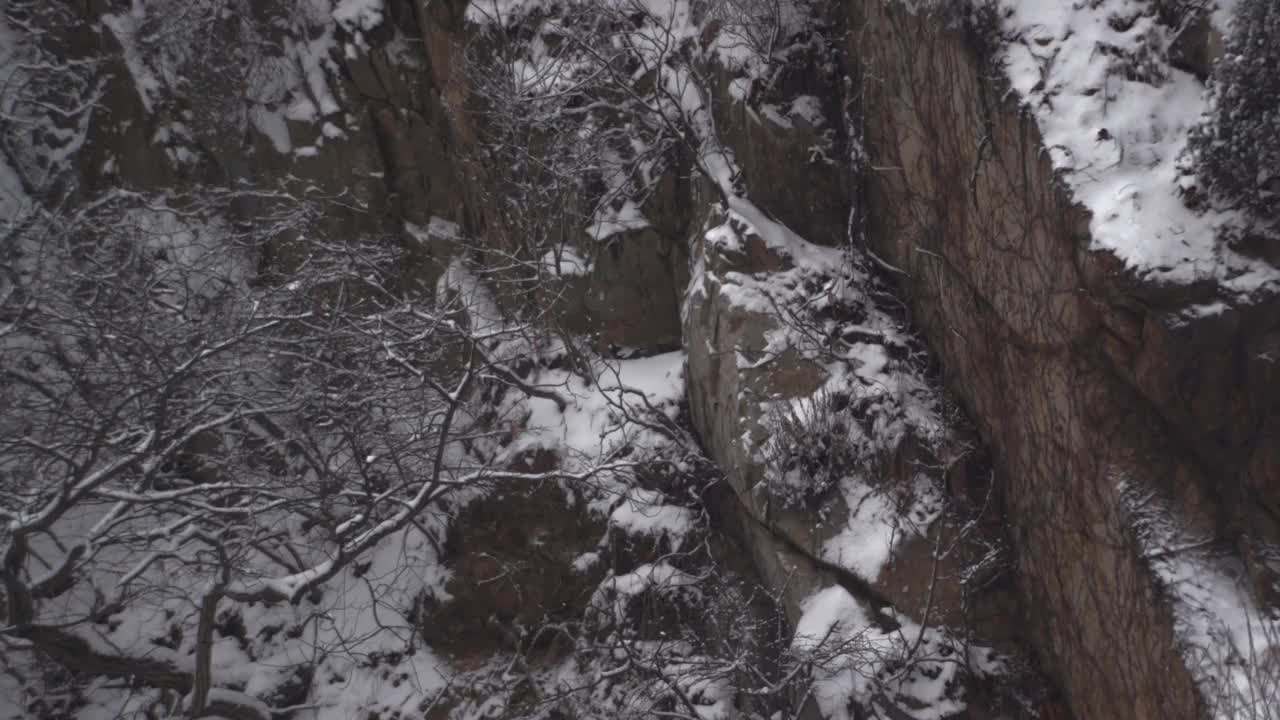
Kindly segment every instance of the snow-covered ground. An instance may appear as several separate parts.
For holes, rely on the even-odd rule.
[[[1166,283],[1216,282],[1232,296],[1243,298],[1280,282],[1280,271],[1266,262],[1241,255],[1221,241],[1225,231],[1242,227],[1248,220],[1236,211],[1187,208],[1181,194],[1196,181],[1182,163],[1189,135],[1208,108],[1207,88],[1191,74],[1170,65],[1168,57],[1178,29],[1163,26],[1145,0],[1102,0],[1098,2],[1043,2],[1039,0],[1002,0],[1003,63],[1012,87],[1039,125],[1043,144],[1075,200],[1092,213],[1090,228],[1093,247],[1111,252],[1142,277]],[[1215,28],[1229,34],[1233,2],[1222,0],[1211,15]]]

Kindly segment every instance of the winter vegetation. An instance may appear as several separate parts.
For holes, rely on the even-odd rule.
[[[9,0],[0,15],[0,718],[434,719],[923,720],[960,716],[999,688],[1010,715],[1037,717],[1030,662],[965,626],[972,592],[1009,563],[1005,538],[978,537],[999,499],[990,489],[970,508],[952,485],[971,455],[961,415],[893,283],[908,274],[871,250],[861,195],[851,200],[843,237],[803,237],[762,202],[724,120],[738,110],[769,133],[817,132],[804,161],[873,173],[856,108],[876,68],[841,78],[834,103],[786,80],[825,65],[847,31],[818,0],[481,0],[411,4],[379,0],[138,0],[91,9]],[[1214,283],[1239,302],[1266,293],[1278,270],[1241,238],[1271,232],[1280,213],[1280,87],[1270,70],[1280,58],[1280,9],[1265,0],[1243,0],[1208,13],[1227,41],[1208,87],[1168,60],[1178,33],[1137,0],[1057,4],[1010,0],[969,6],[1004,74],[992,79],[1036,125],[1063,188],[1091,213],[1090,242],[1139,278],[1169,286]],[[1137,543],[1169,605],[1180,650],[1215,719],[1274,719],[1280,624],[1158,496],[1118,481]],[[684,348],[608,344],[572,310],[622,244],[677,238]],[[708,352],[738,375],[732,446],[758,473],[716,465],[689,418],[689,317],[712,303],[760,338]],[[446,138],[461,206],[389,211],[430,194],[395,177],[394,123]],[[385,207],[343,177],[358,164],[345,154],[371,126],[381,128],[368,177],[389,187]],[[389,87],[411,75],[425,100],[409,109],[388,96],[354,101],[358,65]],[[749,383],[785,364],[809,374],[789,388]],[[452,35],[410,37],[403,29],[431,13]],[[466,93],[428,77],[428,64],[450,62]],[[813,533],[792,538],[777,518],[808,514]],[[894,563],[909,546],[918,565],[908,579]],[[948,581],[959,609],[943,620]],[[892,7],[928,15],[930,2]],[[910,582],[920,601],[895,593]]]
[[[1280,27],[1280,10],[1275,4],[1256,0],[1242,0],[1233,18],[1222,58],[1215,69],[1208,117],[1192,135],[1189,149],[1193,154],[1195,165],[1209,192],[1220,202],[1231,207],[1243,207],[1265,222],[1274,222],[1280,210],[1277,200],[1280,194],[1280,152],[1274,141],[1280,128],[1280,114],[1273,101],[1279,91],[1273,69],[1280,58],[1276,37]]]

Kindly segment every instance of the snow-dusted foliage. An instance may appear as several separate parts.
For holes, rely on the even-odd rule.
[[[857,342],[849,369],[833,364],[833,375],[815,395],[770,405],[768,420],[770,436],[762,452],[771,465],[771,492],[789,506],[819,502],[826,493],[846,482],[874,486],[888,473],[892,455],[909,435],[935,447],[946,435],[936,393],[909,363],[898,364],[878,339],[897,339],[903,344],[890,347],[905,356],[909,351],[908,336],[893,337],[893,325],[887,325],[891,335],[866,337]],[[856,337],[857,329],[845,327],[844,337]],[[885,372],[890,362],[898,366]]]
[[[1189,148],[1194,155],[1194,169],[1216,199],[1228,205],[1245,208],[1261,219],[1272,222],[1280,218],[1280,75],[1275,71],[1280,65],[1280,6],[1268,0],[1240,0],[1226,40],[1225,52],[1214,69],[1208,121],[1192,133]]]

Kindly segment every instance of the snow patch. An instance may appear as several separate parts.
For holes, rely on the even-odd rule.
[[[920,720],[940,720],[966,710],[960,675],[966,670],[981,678],[1006,674],[1008,664],[988,648],[967,644],[933,627],[923,627],[895,611],[885,610],[877,620],[843,587],[835,586],[818,590],[801,603],[802,615],[796,627],[790,651],[815,663],[812,690],[824,717],[830,720],[852,720],[851,703],[857,703],[871,710],[873,715],[889,717],[907,716]]]
[[[568,247],[563,247],[557,252],[549,249],[544,255],[541,263],[544,271],[554,276],[571,277],[580,277],[589,275],[591,271],[591,264],[573,249]]]
[[[904,512],[890,495],[873,487],[863,478],[855,476],[846,477],[841,484],[841,492],[850,509],[847,523],[840,533],[825,542],[822,551],[823,557],[834,564],[845,568],[874,583],[891,558],[893,551],[905,541],[924,535],[932,522],[939,516],[942,506],[941,491],[932,480],[922,475],[917,476],[910,508]]]
[[[569,466],[576,466],[585,458],[608,457],[625,447],[637,450],[661,447],[671,441],[668,437],[631,421],[632,416],[647,417],[654,411],[674,422],[684,391],[684,352],[677,351],[644,358],[596,360],[593,370],[594,382],[564,370],[542,369],[530,382],[557,389],[570,401],[563,414],[553,401],[537,397],[527,399],[529,413],[519,435],[504,452],[513,457],[524,451],[537,448],[560,449],[569,455],[565,460]]]
[[[598,211],[593,219],[592,223],[587,229],[587,234],[595,240],[600,241],[625,232],[639,230],[650,227],[650,223],[643,215],[638,205],[632,199],[625,199],[619,207],[605,206]]]
[[[588,605],[598,614],[607,617],[609,622],[620,624],[625,622],[627,607],[632,599],[650,591],[664,595],[683,590],[695,591],[699,579],[664,561],[642,564],[632,572],[607,578],[599,584]]]
[[[663,503],[665,498],[661,492],[635,487],[627,495],[623,502],[614,510],[609,519],[609,525],[618,529],[629,535],[644,535],[655,539],[667,538],[672,551],[678,551],[688,533],[692,531],[696,521],[695,513],[688,508]]]
[[[382,23],[384,14],[383,0],[339,0],[331,13],[335,21],[355,38],[358,46],[367,51],[368,46],[363,37],[363,33],[372,30]]]

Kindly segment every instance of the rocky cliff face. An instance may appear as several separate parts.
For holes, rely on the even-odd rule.
[[[906,273],[900,277],[913,317],[941,358],[948,381],[993,449],[1018,558],[1018,579],[1037,646],[1080,717],[1105,717],[1117,707],[1132,707],[1133,717],[1194,717],[1205,710],[1180,655],[1199,607],[1187,607],[1162,561],[1176,549],[1153,550],[1144,505],[1164,505],[1186,533],[1226,555],[1260,604],[1273,597],[1275,574],[1264,559],[1275,542],[1275,369],[1265,349],[1275,335],[1275,300],[1268,291],[1245,301],[1213,283],[1179,287],[1145,280],[1090,244],[1090,215],[1072,202],[1047,155],[1037,127],[987,80],[991,48],[976,44],[972,35],[884,6],[867,4],[850,46],[886,80],[869,85],[864,104],[870,165],[888,168],[866,174],[873,221],[869,242]],[[1220,302],[1216,313],[1187,317],[1189,305]]]
[[[1187,264],[1219,262],[1188,279],[1162,256],[1149,267],[1104,241],[1120,222],[1143,236],[1149,211],[1101,208],[1078,176],[1088,172],[1047,119],[1075,88],[1027,87],[1004,72],[1019,61],[1006,47],[1055,48],[1062,65],[1081,52],[1114,58],[1105,74],[1154,87],[1189,82],[1173,61],[1207,73],[1219,36],[1203,16],[1178,42],[1150,40],[1155,60],[1117,45],[1069,46],[1069,34],[1036,36],[1018,13],[976,3],[977,10],[870,0],[821,5],[787,60],[758,95],[743,70],[699,60],[713,136],[737,161],[731,188],[684,153],[643,204],[650,223],[580,247],[588,266],[559,278],[556,325],[601,351],[647,355],[683,348],[689,422],[728,487],[709,502],[717,527],[745,549],[762,585],[774,589],[791,630],[810,621],[825,588],[839,587],[872,617],[886,616],[966,660],[916,711],[972,717],[1195,718],[1215,711],[1214,689],[1275,666],[1277,648],[1258,642],[1264,657],[1236,658],[1242,618],[1264,617],[1280,600],[1280,316],[1274,270],[1250,258],[1207,259],[1187,249]],[[374,225],[416,248],[421,274],[434,280],[450,261],[457,232],[505,250],[513,229],[497,191],[506,168],[488,163],[466,55],[484,42],[462,0],[377,3],[377,18],[325,26],[317,70],[250,109],[244,143],[228,149],[201,140],[200,116],[180,116],[205,164],[185,166],[152,158],[171,109],[119,82],[110,87],[107,128],[92,137],[92,182],[158,186],[196,172],[282,179],[344,202],[325,223],[334,231]],[[590,549],[602,527],[568,518],[549,529],[554,553],[519,555],[525,588],[573,611],[591,584],[566,570],[578,540]],[[454,551],[475,559],[519,545],[480,520],[529,510],[534,500],[506,497],[468,511],[480,518],[453,540]],[[1107,17],[1105,3],[1092,4],[1116,33],[1171,34],[1159,3]],[[1121,168],[1141,150],[1111,118],[1076,130],[1091,147],[1118,145]],[[499,631],[476,626],[472,642],[426,637],[469,663],[503,645]],[[894,717],[921,717],[877,695],[851,698]],[[841,716],[840,702],[819,694],[805,706],[809,717]],[[460,560],[458,576],[479,582],[497,571],[484,562]],[[126,28],[118,78],[134,76]],[[475,600],[438,609],[437,619],[488,604]],[[812,458],[794,448],[815,438],[827,444]],[[311,112],[288,110],[294,94],[310,97]],[[282,236],[277,253],[287,259],[296,239]],[[525,607],[482,610],[522,619]],[[540,561],[556,565],[558,575],[528,571]],[[536,505],[553,516],[556,503],[539,495]],[[642,563],[614,560],[620,574]]]

